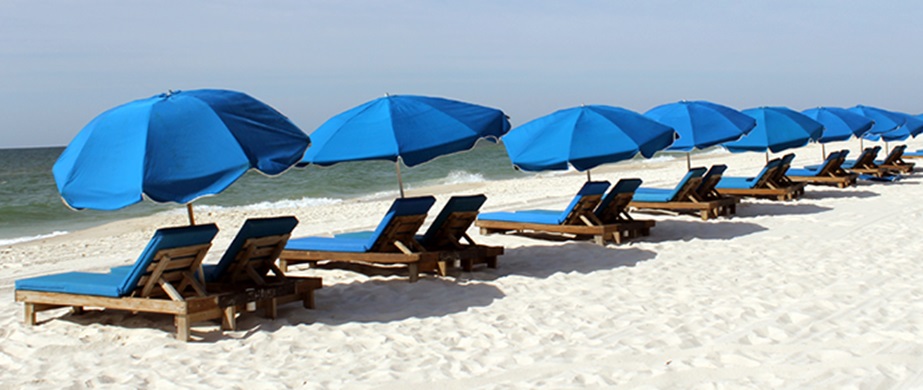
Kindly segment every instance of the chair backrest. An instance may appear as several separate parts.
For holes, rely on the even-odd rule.
[[[191,275],[196,272],[219,228],[214,224],[190,226],[158,229],[129,271],[125,273],[125,278],[118,289],[120,296],[136,295],[149,297],[161,278],[169,282],[183,279],[183,273],[187,272]]]
[[[458,248],[460,240],[476,219],[480,208],[487,199],[484,194],[465,196],[455,196],[451,197],[421,238],[420,243],[426,248],[442,248],[451,247]]]
[[[875,160],[881,148],[880,146],[865,148],[862,153],[857,158],[855,163],[853,166],[856,168],[864,168],[873,169],[878,166],[874,164],[874,160]]]
[[[781,159],[777,158],[769,161],[759,173],[752,179],[753,183],[751,188],[766,188],[769,184],[776,172],[780,167],[781,163]]]
[[[628,221],[632,220],[631,216],[627,213],[627,206],[631,201],[635,191],[642,183],[642,179],[632,178],[627,179],[620,179],[616,184],[601,200],[594,212],[597,218],[605,224],[614,223],[621,221]]]
[[[428,211],[436,201],[432,195],[423,197],[401,198],[395,200],[376,229],[370,237],[366,245],[366,250],[378,252],[395,252],[401,249],[394,244],[397,241],[407,245],[415,241],[414,236],[424,222]]]
[[[883,161],[881,165],[898,165],[902,160],[901,158],[905,148],[906,150],[906,145],[899,145],[892,148],[890,152]]]
[[[205,275],[205,282],[217,282],[234,283],[253,279],[267,274],[283,249],[298,221],[295,217],[291,216],[268,218],[253,218],[246,220],[216,266]]]
[[[849,173],[845,171],[842,167],[846,160],[849,153],[849,149],[844,149],[839,152],[839,155],[835,161],[831,164],[830,168],[830,172],[835,176],[839,176],[848,175]]]
[[[786,175],[787,170],[791,167],[791,164],[795,157],[796,154],[790,153],[785,155],[780,159],[780,163],[778,167],[774,170],[773,175],[770,179],[770,182],[776,185],[781,186],[787,186],[791,184],[791,181]]]
[[[558,223],[564,225],[585,225],[581,216],[590,217],[595,219],[593,212],[596,208],[601,200],[603,195],[610,185],[609,181],[588,181],[581,188],[567,207],[563,210],[558,219]]]
[[[696,192],[703,180],[703,176],[706,172],[705,167],[697,167],[689,170],[686,174],[680,181],[671,193],[669,199],[672,201],[676,201],[695,200]]]
[[[706,174],[703,177],[695,192],[695,195],[698,200],[708,200],[718,198],[720,196],[715,189],[723,174],[726,170],[727,166],[723,164],[717,164],[710,167]]]
[[[827,157],[823,162],[817,171],[817,176],[828,176],[834,174],[836,169],[838,166],[837,162],[841,160],[842,151],[834,151],[829,153]]]

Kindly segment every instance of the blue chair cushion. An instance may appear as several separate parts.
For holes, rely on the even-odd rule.
[[[716,188],[723,189],[751,189],[755,186],[757,182],[756,178],[732,177],[723,177],[716,186]]]
[[[791,168],[787,170],[786,175],[791,176],[798,176],[805,177],[816,176],[820,171],[820,169],[799,169]]]
[[[117,298],[122,296],[120,288],[129,270],[123,273],[109,274],[78,272],[73,272],[49,275],[19,280],[15,281],[15,289],[22,290],[65,293],[111,297]]]
[[[367,252],[369,248],[367,239],[363,238],[352,238],[339,236],[341,237],[307,237],[288,240],[285,250],[320,251],[343,252],[362,253]]]
[[[334,237],[307,237],[290,239],[285,248],[287,250],[320,251],[363,253],[369,251],[396,216],[425,215],[435,202],[435,198],[431,196],[426,197],[400,198],[394,201],[375,231],[368,232],[366,231],[340,234]]]
[[[645,188],[638,188],[635,192],[632,199],[633,201],[644,202],[668,202],[672,201],[676,191],[673,189]]]
[[[561,211],[555,210],[524,210],[526,211],[506,212],[501,212],[483,213],[479,215],[479,219],[483,220],[494,221],[543,224],[556,225],[560,224],[560,217]]]

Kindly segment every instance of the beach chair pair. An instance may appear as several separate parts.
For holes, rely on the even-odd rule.
[[[649,220],[634,220],[627,210],[627,206],[641,183],[641,179],[622,179],[607,193],[610,183],[606,181],[592,181],[585,183],[567,207],[563,210],[526,210],[511,212],[501,212],[485,213],[479,216],[476,225],[484,235],[499,233],[534,234],[548,234],[561,235],[576,239],[593,238],[596,244],[605,245],[608,240],[620,245],[624,240],[649,235],[656,222]]]
[[[855,186],[857,182],[858,174],[844,170],[841,165],[845,162],[849,150],[833,151],[827,157],[821,165],[807,166],[801,169],[793,168],[787,169],[786,175],[790,180],[807,184],[822,185],[832,185],[842,189],[851,186]]]
[[[471,271],[475,265],[484,264],[491,268],[497,268],[497,257],[503,254],[503,248],[477,244],[466,232],[476,218],[480,207],[487,200],[484,195],[455,196],[450,199],[423,235],[416,235],[436,199],[431,196],[396,199],[375,230],[342,234],[331,237],[305,237],[290,240],[280,255],[280,268],[284,271],[292,264],[307,262],[313,266],[322,261],[355,263],[373,265],[396,265],[406,267],[410,282],[418,281],[420,272],[437,271],[441,276],[446,274],[448,266],[457,262],[466,271]]]
[[[684,213],[698,213],[703,220],[725,216],[729,216],[736,213],[737,198],[725,196],[717,192],[716,187],[727,167],[721,164],[712,166],[708,171],[702,167],[691,168],[675,187],[671,189],[651,188],[638,188],[628,206],[640,210],[663,210]]]
[[[913,172],[915,164],[912,162],[908,162],[903,159],[907,145],[898,145],[893,147],[888,155],[884,160],[875,160],[875,164],[882,168],[895,172],[903,174],[908,174]]]
[[[792,181],[786,174],[795,156],[794,154],[787,154],[781,158],[777,158],[769,161],[755,177],[724,177],[716,184],[716,189],[719,194],[731,196],[765,198],[780,200],[792,200],[804,195],[805,183]]]
[[[76,314],[82,313],[86,307],[166,314],[173,315],[178,340],[189,340],[191,323],[209,320],[221,320],[223,329],[236,329],[236,315],[250,304],[263,307],[267,315],[274,318],[278,304],[301,300],[306,308],[314,308],[314,290],[321,288],[321,278],[287,277],[273,265],[298,220],[293,217],[248,219],[217,265],[201,265],[218,230],[215,224],[158,229],[133,265],[112,268],[109,273],[73,272],[16,280],[15,300],[24,303],[26,324],[35,325],[37,312],[70,306]]]
[[[873,147],[865,148],[855,160],[846,160],[842,165],[843,169],[859,174],[861,179],[874,180],[887,180],[895,176],[891,170],[879,166],[874,162],[881,149],[880,145]]]

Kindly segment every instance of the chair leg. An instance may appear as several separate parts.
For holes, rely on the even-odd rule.
[[[24,306],[24,321],[27,325],[34,326],[36,323],[36,317],[35,304],[26,302]]]
[[[409,263],[408,266],[409,282],[412,283],[416,282],[419,278],[419,265],[416,263]]]
[[[176,339],[183,341],[188,341],[190,333],[190,326],[188,318],[186,315],[176,315],[175,318],[176,335]]]
[[[314,291],[310,290],[305,293],[303,300],[303,307],[307,309],[313,309],[317,306],[315,306]]]
[[[236,330],[236,306],[228,306],[223,311],[221,328],[225,330]]]
[[[263,302],[264,306],[264,316],[271,319],[277,319],[278,300],[274,298],[267,300]]]

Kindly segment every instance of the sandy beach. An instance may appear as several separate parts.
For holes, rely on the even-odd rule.
[[[38,327],[24,326],[22,306],[12,298],[15,279],[69,271],[105,272],[111,267],[132,263],[156,228],[185,224],[184,211],[117,222],[52,238],[0,247],[0,388],[77,388],[100,387],[144,388],[193,387],[264,389],[293,388],[366,388],[421,389],[614,387],[619,388],[923,388],[923,240],[916,236],[923,230],[923,181],[918,174],[892,184],[869,184],[846,189],[810,186],[802,199],[790,202],[744,199],[735,217],[705,221],[687,215],[635,214],[658,221],[651,235],[622,245],[597,246],[591,242],[535,240],[527,237],[469,234],[481,243],[506,247],[498,268],[453,273],[448,277],[426,276],[413,285],[400,276],[370,276],[348,271],[294,267],[293,273],[323,277],[324,288],[317,293],[317,310],[306,310],[295,304],[282,307],[276,321],[252,313],[241,318],[238,331],[223,333],[216,324],[196,323],[191,343],[174,340],[172,317],[96,311],[77,316],[62,310],[40,313]],[[482,211],[564,207],[586,178],[581,172],[410,190],[408,195],[436,194],[438,211],[451,194],[485,193],[489,198]],[[391,201],[386,198],[347,201],[311,208],[272,211],[272,215],[295,215],[301,221],[294,236],[321,235],[375,227]],[[638,176],[650,187],[672,187],[686,170],[684,160],[609,165],[592,172],[596,181]],[[206,263],[216,261],[246,217],[269,216],[269,212],[230,209],[198,213],[200,223],[216,222],[221,229]],[[766,161],[763,153],[694,155],[693,165],[728,164],[730,176],[755,174]],[[798,149],[797,166],[820,161],[819,145]],[[857,154],[857,142],[826,147],[850,147]]]

